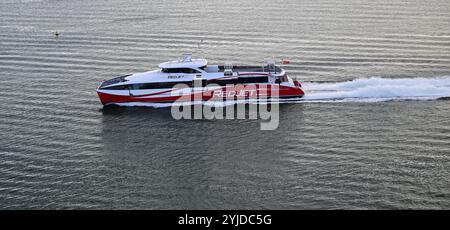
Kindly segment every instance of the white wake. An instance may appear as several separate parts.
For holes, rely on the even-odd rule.
[[[428,78],[403,78],[393,79],[387,78],[374,77],[370,78],[362,78],[344,82],[322,83],[303,83],[303,87],[305,91],[304,101],[360,101],[364,102],[377,101],[402,100],[431,100],[446,97],[450,97],[450,77]]]

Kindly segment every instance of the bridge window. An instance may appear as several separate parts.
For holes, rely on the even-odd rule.
[[[188,68],[165,68],[161,70],[166,73],[184,73],[188,74],[197,73],[202,73],[199,71],[194,69]]]

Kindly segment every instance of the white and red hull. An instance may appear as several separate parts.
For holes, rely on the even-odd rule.
[[[255,85],[248,85],[224,87],[205,87],[201,89],[195,89],[191,88],[183,89],[177,89],[179,88],[158,90],[158,92],[141,92],[140,94],[132,93],[128,91],[118,92],[113,92],[99,91],[97,92],[101,102],[104,105],[119,103],[139,102],[156,103],[167,103],[193,101],[216,101],[231,100],[250,99],[283,98],[299,98],[304,95],[304,91],[298,86],[293,87],[280,85],[276,84],[272,85],[266,84],[259,84]]]

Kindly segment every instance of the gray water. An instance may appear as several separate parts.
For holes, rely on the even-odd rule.
[[[0,9],[0,209],[390,209],[450,209],[450,106],[448,100],[440,100],[450,96],[450,2],[446,0],[418,1],[385,0],[319,1],[296,0],[248,1],[165,1],[113,0],[107,1],[1,0]],[[306,94],[325,101],[280,104],[280,126],[274,131],[260,131],[260,120],[173,120],[169,108],[120,106],[103,108],[94,90],[100,81],[123,74],[154,69],[158,63],[176,58],[183,52],[194,52],[214,63],[261,64],[265,59],[273,57],[292,61],[285,67],[290,76],[305,83]],[[333,91],[331,95],[317,94],[316,90],[324,87]],[[61,34],[57,39],[53,34],[56,30]],[[195,50],[202,39],[201,50]],[[341,101],[342,95],[350,97]]]

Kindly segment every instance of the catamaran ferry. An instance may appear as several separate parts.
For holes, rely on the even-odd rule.
[[[270,61],[261,66],[242,66],[230,64],[218,65],[208,65],[207,59],[192,59],[188,53],[178,60],[166,62],[159,64],[159,69],[141,73],[137,73],[118,77],[105,81],[96,89],[101,102],[104,105],[119,103],[138,102],[169,102],[197,100],[230,100],[256,98],[301,98],[304,94],[301,85],[298,81],[290,78],[283,69],[275,65],[275,61]]]

